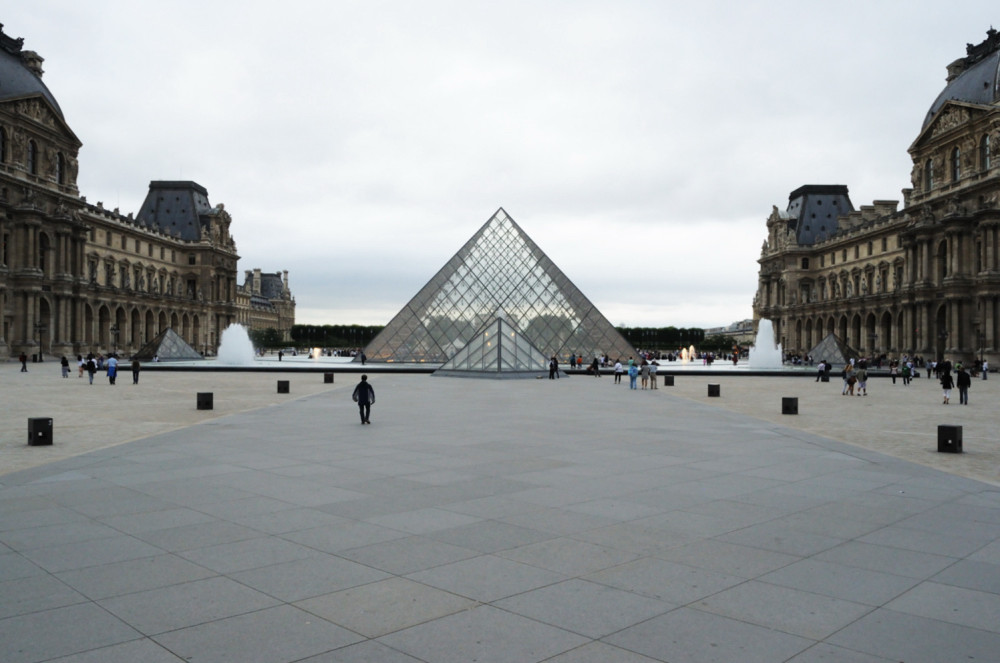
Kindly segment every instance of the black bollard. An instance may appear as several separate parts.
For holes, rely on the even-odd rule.
[[[671,375],[663,375],[663,386],[674,386],[674,380],[675,376]]]
[[[334,383],[334,373],[324,373],[324,383],[326,384],[330,384]]]
[[[214,410],[214,392],[197,392],[197,410]]]
[[[285,380],[278,380],[277,383],[277,393],[282,394],[286,394],[290,393],[290,385],[289,381]]]
[[[708,397],[720,397],[720,384],[708,384]]]
[[[954,425],[938,425],[938,452],[955,453],[963,453],[962,436],[962,426]]]
[[[782,397],[782,415],[798,415],[798,401],[797,397]]]
[[[28,446],[44,446],[53,444],[53,418],[28,418]]]

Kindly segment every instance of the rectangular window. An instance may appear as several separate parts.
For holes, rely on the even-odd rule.
[[[854,258],[857,259],[860,257],[860,247],[855,245],[854,250]]]
[[[887,238],[882,238],[881,241],[881,248],[882,252],[888,251],[887,250]]]
[[[107,231],[105,237],[107,246],[112,246],[113,239],[113,235],[114,234],[109,231]]]
[[[165,248],[161,246],[160,249],[160,260],[164,260],[165,258]]]
[[[148,256],[151,257],[153,256],[154,248],[151,242],[148,245]]]
[[[801,269],[805,269],[805,270],[809,269],[809,258],[804,256],[801,260]]]
[[[870,256],[873,254],[873,242],[869,241],[867,244],[867,255]]]
[[[140,241],[137,237],[134,241],[135,243],[135,252],[137,253],[141,253],[141,243]]]
[[[820,268],[825,267],[825,255],[821,255],[820,258]]]
[[[842,261],[845,262],[847,261],[847,250],[846,248],[842,250]]]
[[[188,264],[191,265],[195,265],[196,263],[196,255],[194,254],[189,254],[188,259]]]
[[[834,251],[832,254],[831,252],[831,266],[835,265],[836,263],[836,255]]]

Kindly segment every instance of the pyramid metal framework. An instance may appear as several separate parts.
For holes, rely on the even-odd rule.
[[[183,340],[172,328],[168,327],[140,349],[133,357],[142,361],[151,361],[155,358],[160,361],[180,361],[203,360],[203,356]]]
[[[848,362],[852,358],[860,357],[859,353],[834,334],[828,334],[822,341],[809,351],[809,355],[814,358],[815,362],[826,361],[833,366],[841,366]]]
[[[635,350],[599,311],[501,207],[397,314],[364,350],[369,362],[444,363],[470,342],[488,323],[502,315],[520,335],[547,357],[556,355],[563,364],[570,354],[592,357],[607,354],[612,360],[636,355]]]
[[[524,336],[517,332],[516,328],[501,316],[490,322],[468,343],[433,374],[437,376],[510,378],[515,377],[535,377],[548,371],[548,358],[539,350],[531,345]]]

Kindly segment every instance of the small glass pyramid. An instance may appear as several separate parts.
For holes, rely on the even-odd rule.
[[[531,345],[504,317],[499,317],[489,323],[439,369],[433,375],[468,377],[535,377],[548,370],[548,358],[536,348]]]
[[[172,328],[168,327],[140,349],[133,357],[142,361],[153,361],[154,357],[159,361],[188,361],[205,359],[202,355],[183,340]]]
[[[468,345],[480,330],[499,317],[544,357],[557,356],[563,364],[571,353],[590,358],[607,354],[611,360],[621,357],[636,356],[636,352],[626,340],[513,220],[501,207],[397,314],[364,350],[369,362],[432,363],[443,364]]]

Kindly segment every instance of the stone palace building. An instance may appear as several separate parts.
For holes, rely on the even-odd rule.
[[[773,209],[767,220],[768,235],[761,250],[758,288],[754,301],[754,317],[772,320],[776,336],[786,353],[807,353],[829,334],[834,334],[862,355],[909,355],[967,361],[983,356],[997,366],[1000,325],[1000,33],[990,28],[983,43],[968,45],[966,55],[947,66],[946,87],[931,105],[908,152],[912,159],[911,188],[903,189],[903,202],[884,200],[854,209],[844,185],[805,185],[791,192],[786,210]]]
[[[42,81],[42,59],[36,52],[23,50],[23,41],[4,34],[0,25],[0,284],[0,354],[74,355],[94,352],[131,354],[169,326],[200,353],[214,354],[223,329],[240,318],[237,296],[237,248],[229,229],[232,219],[222,204],[211,205],[206,188],[191,181],[153,181],[140,211],[134,216],[87,202],[77,189],[79,139],[70,128],[56,99]],[[247,296],[245,316],[249,317],[250,300]]]

